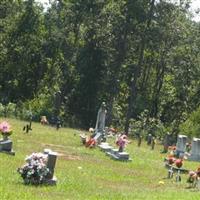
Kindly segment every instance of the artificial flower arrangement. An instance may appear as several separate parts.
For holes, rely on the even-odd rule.
[[[23,179],[25,184],[34,184],[36,185],[41,184],[45,182],[46,178],[50,171],[49,170],[46,165],[47,163],[47,157],[45,154],[39,153],[32,153],[31,155],[27,156],[25,160],[26,162],[27,163],[17,170]]]
[[[116,143],[119,148],[119,152],[123,152],[123,151],[125,147],[129,142],[127,136],[128,135],[122,134],[118,136],[116,142]]]
[[[12,134],[12,130],[10,124],[8,122],[4,121],[0,123],[0,133],[1,133],[3,137],[7,137],[11,135]]]

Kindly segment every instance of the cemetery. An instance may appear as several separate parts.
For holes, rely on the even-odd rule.
[[[178,191],[177,199],[190,199],[190,196],[197,198],[199,194],[199,189],[197,175],[200,164],[199,160],[187,159],[180,162],[178,156],[171,166],[165,166],[162,159],[173,151],[175,156],[177,150],[182,152],[186,152],[185,145],[185,137],[180,135],[177,141],[177,148],[170,148],[167,154],[159,153],[163,146],[156,144],[153,151],[145,141],[138,148],[138,141],[128,137],[128,143],[122,153],[119,151],[120,145],[118,147],[116,138],[107,138],[106,142],[102,142],[91,149],[85,147],[80,141],[80,137],[74,134],[74,129],[61,128],[58,138],[55,127],[49,126],[43,126],[39,123],[32,122],[33,129],[31,134],[24,135],[21,129],[24,122],[12,119],[7,119],[12,126],[12,136],[13,146],[15,153],[14,157],[2,153],[0,161],[0,187],[5,191],[0,193],[1,199],[28,199],[39,200],[40,198],[47,199],[89,199],[104,199],[171,199],[172,195],[176,197]],[[44,178],[40,180],[35,177],[34,182],[30,184],[30,179],[22,178],[24,170],[33,156],[46,159],[43,172]],[[117,159],[111,159],[109,154],[120,155]],[[48,155],[53,156],[51,163],[46,162]],[[173,170],[173,176],[169,177],[168,171]],[[191,156],[198,151],[191,149]],[[47,168],[54,172],[48,175]],[[13,196],[13,190],[19,191]],[[194,138],[195,143],[198,140]],[[123,162],[130,160],[132,162]]]
[[[0,200],[196,200],[200,199],[200,38],[200,0],[0,0]]]

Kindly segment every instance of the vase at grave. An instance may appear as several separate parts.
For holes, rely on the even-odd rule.
[[[4,141],[10,139],[7,137],[9,136],[5,134],[1,135],[3,136],[3,139]]]
[[[121,146],[120,146],[118,151],[121,152],[123,152],[123,149],[125,149]]]

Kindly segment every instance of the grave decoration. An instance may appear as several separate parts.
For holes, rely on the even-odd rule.
[[[9,140],[9,137],[13,132],[9,123],[5,121],[4,121],[0,123],[0,133],[1,133],[3,138],[0,141],[0,152],[4,152],[12,155],[15,155],[15,153],[12,149],[12,142],[10,138]]]
[[[52,185],[56,184],[57,181],[55,177],[54,176],[54,170],[56,162],[57,157],[57,153],[53,152],[50,150],[46,151],[45,149],[44,153],[32,153],[31,155],[27,156],[25,160],[27,162],[22,167],[18,168],[18,171],[22,178],[23,178],[24,184],[34,184],[32,185],[47,184]]]
[[[40,122],[42,125],[46,125],[49,124],[49,123],[46,116],[41,116],[41,118]]]
[[[95,147],[97,142],[94,138],[94,129],[93,128],[89,128],[89,131],[91,135],[89,136],[88,136],[84,133],[80,134],[81,143],[87,147],[91,148]]]
[[[7,140],[10,135],[12,134],[12,130],[10,124],[8,122],[4,121],[0,123],[0,131],[2,135],[4,140]]]
[[[129,142],[127,136],[124,134],[122,134],[118,136],[116,142],[116,143],[119,148],[119,152],[123,152],[124,150],[124,149]]]
[[[23,131],[26,133],[29,133],[29,131],[32,131],[32,121],[33,117],[32,112],[29,112],[29,117],[28,115],[29,121],[30,122],[23,127]]]
[[[189,183],[189,187],[192,188],[198,187],[199,189],[200,185],[200,167],[197,167],[199,168],[195,171],[189,171],[189,176],[187,180],[187,183]]]
[[[166,177],[170,178],[168,179],[173,178],[174,173],[176,173],[176,182],[180,182],[181,180],[181,174],[186,174],[190,171],[189,170],[182,168],[183,164],[183,158],[177,158],[173,156],[175,155],[170,155],[166,158],[165,159],[165,166],[168,170],[168,176]]]
[[[124,134],[122,134],[118,136],[116,140],[116,144],[118,147],[118,149],[113,148],[109,145],[106,144],[106,143],[102,145],[99,145],[102,150],[106,151],[107,156],[108,155],[112,158],[116,160],[125,161],[131,161],[131,159],[129,157],[129,153],[125,152],[124,151],[124,150],[126,146],[129,142],[129,141],[126,135]]]
[[[116,129],[111,127],[112,128],[106,127],[105,130],[106,136],[109,137],[115,137],[116,133],[117,135],[117,130]]]

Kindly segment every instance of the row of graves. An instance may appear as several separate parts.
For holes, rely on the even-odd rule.
[[[176,146],[171,146],[167,149],[169,149],[169,154],[165,159],[165,167],[168,169],[167,173],[167,177],[170,179],[174,177],[174,174],[176,174],[175,177],[176,182],[180,182],[181,180],[181,175],[184,174],[188,175],[188,177],[187,181],[190,185],[191,188],[198,187],[199,190],[200,188],[200,167],[199,167],[195,170],[187,169],[183,167],[183,164],[185,160],[190,161],[194,161],[199,162],[200,160],[200,138],[193,138],[192,142],[188,142],[189,140],[187,136],[185,135],[178,135]]]
[[[106,112],[106,107],[105,102],[103,102],[99,110],[97,115],[97,119],[95,129],[91,128],[90,127],[89,132],[92,134],[88,137],[84,134],[80,134],[81,142],[87,147],[92,148],[96,146],[98,146],[105,154],[109,156],[113,159],[121,161],[128,161],[132,160],[129,157],[129,153],[128,153],[124,151],[126,146],[129,142],[126,134],[122,133],[119,135],[117,135],[116,142],[116,146],[117,144],[118,148],[114,147],[108,143],[106,142],[106,138],[111,135],[115,135],[116,137],[116,133],[115,129],[111,128],[112,129],[106,129],[105,126],[105,121],[107,110]]]
[[[57,157],[57,153],[49,149],[45,149],[43,153],[32,153],[31,155],[27,156],[25,160],[26,162],[24,165],[17,170],[23,179],[24,184],[32,184],[37,185],[41,184],[54,185],[57,183],[57,179],[54,175],[54,171],[56,163]],[[0,133],[2,134],[2,138],[0,141],[0,151],[1,153],[5,153],[11,155],[15,155],[15,153],[12,148],[13,144],[12,140],[10,138],[13,132],[9,123],[5,121],[3,121],[0,125]]]

